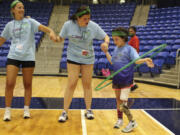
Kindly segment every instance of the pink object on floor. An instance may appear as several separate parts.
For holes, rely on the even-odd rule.
[[[109,69],[104,69],[103,67],[102,72],[103,76],[107,77],[108,75],[109,77],[110,73]]]

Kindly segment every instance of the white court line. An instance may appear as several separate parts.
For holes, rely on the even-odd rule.
[[[85,112],[84,110],[81,110],[81,117],[82,131],[82,135],[87,135],[86,123],[85,118],[84,116]]]
[[[143,109],[143,110],[177,110],[177,111],[180,110],[180,108],[153,108],[151,109],[151,108],[148,108],[146,109],[146,108],[139,109],[139,110],[142,110]],[[132,109],[132,110],[134,110]],[[138,110],[138,109],[137,110]]]
[[[144,114],[151,118],[153,121],[159,125],[166,131],[171,135],[175,135],[175,134],[162,124],[148,113],[144,110],[142,108],[141,111],[144,112]]]

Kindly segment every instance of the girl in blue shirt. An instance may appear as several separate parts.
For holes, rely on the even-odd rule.
[[[136,121],[134,120],[132,115],[127,105],[128,97],[128,95],[130,91],[131,86],[133,83],[133,77],[134,69],[133,71],[134,65],[132,65],[120,72],[116,75],[113,78],[113,86],[112,86],[115,91],[117,106],[118,120],[114,127],[115,128],[120,128],[121,125],[122,127],[123,121],[123,113],[125,113],[128,118],[129,122],[129,124],[121,131],[124,132],[129,132],[133,130],[137,125]],[[112,58],[111,56],[108,51],[109,50],[104,50],[104,52],[109,62],[112,64],[114,72],[115,72],[132,61],[138,58],[139,58],[139,56],[136,50],[132,47],[126,43],[128,39],[128,31],[125,29],[121,27],[117,28],[112,31],[112,36],[114,43],[116,46],[113,53]],[[154,65],[151,59],[149,58],[143,58],[145,59],[140,59],[135,62],[135,64],[140,64],[145,62],[149,67],[153,67]]]
[[[6,25],[0,37],[0,47],[7,40],[11,40],[11,44],[9,52],[7,58],[7,64],[6,68],[7,72],[6,80],[5,97],[5,103],[6,109],[5,107],[4,121],[10,121],[11,119],[11,104],[13,96],[13,91],[15,86],[16,80],[17,75],[21,64],[22,67],[23,81],[23,82],[25,90],[24,113],[24,118],[30,118],[29,106],[30,104],[32,93],[32,76],[34,71],[35,63],[35,41],[34,34],[39,30],[49,34],[50,38],[55,41],[56,40],[56,36],[53,31],[49,28],[41,24],[35,20],[30,18],[25,18],[24,15],[24,7],[23,3],[17,0],[16,0],[11,3],[10,7],[11,9],[11,13],[14,19],[8,23]]]

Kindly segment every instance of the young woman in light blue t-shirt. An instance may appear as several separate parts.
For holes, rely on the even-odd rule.
[[[85,102],[87,111],[86,110],[85,117],[88,119],[92,119],[95,117],[94,116],[91,109],[92,95],[92,90],[91,83],[92,79],[93,67],[95,56],[93,46],[93,39],[95,39],[104,40],[104,41],[101,45],[101,49],[103,50],[108,48],[109,42],[109,38],[107,34],[102,30],[98,24],[90,20],[91,11],[90,11],[89,7],[85,6],[81,6],[81,7],[77,9],[76,13],[66,22],[65,22],[61,31],[58,37],[58,41],[61,42],[66,38],[68,38],[69,42],[67,52],[67,60],[68,80],[67,85],[64,97],[64,110],[62,114],[59,118],[59,122],[65,122],[68,118],[68,109],[71,103],[74,91],[77,85],[77,84],[79,77],[80,72],[82,76],[82,86],[83,84]]]
[[[4,121],[10,121],[11,119],[11,104],[13,96],[13,91],[15,86],[16,80],[16,79],[20,66],[22,67],[23,78],[23,82],[25,90],[24,113],[24,118],[30,118],[29,106],[30,104],[32,93],[32,76],[34,71],[35,65],[35,36],[34,38],[35,33],[39,30],[49,34],[50,38],[55,41],[56,40],[56,36],[53,31],[49,28],[41,24],[35,20],[31,18],[25,18],[24,15],[24,7],[23,3],[17,0],[16,0],[11,3],[10,7],[11,9],[11,13],[14,19],[8,23],[6,25],[0,37],[0,47],[7,40],[11,40],[11,44],[9,52],[7,58],[6,70],[7,70],[6,82],[5,95],[5,103],[6,109],[5,107]]]

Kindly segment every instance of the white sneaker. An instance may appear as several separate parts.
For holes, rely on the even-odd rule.
[[[118,128],[119,129],[123,124],[123,120],[122,119],[118,119],[114,126],[114,128]]]
[[[10,110],[6,110],[4,114],[4,116],[3,120],[6,121],[10,121],[11,119],[11,114]]]
[[[26,119],[30,118],[30,113],[29,108],[28,110],[24,110],[24,117],[23,115],[24,119]]]
[[[57,121],[62,122],[66,122],[67,119],[68,121],[68,116],[66,112],[64,110],[63,112],[59,118],[59,120]]]
[[[136,126],[137,128],[137,124],[135,120],[134,121],[130,121],[128,125],[121,131],[125,133],[131,132]]]
[[[94,115],[92,111],[93,110],[88,109],[90,110],[87,110],[86,114],[85,112],[85,117],[90,120],[94,119]]]

